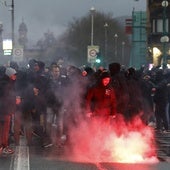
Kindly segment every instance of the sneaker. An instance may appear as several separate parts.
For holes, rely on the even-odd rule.
[[[40,135],[33,131],[32,130],[32,135],[36,137],[40,138]]]
[[[170,133],[168,130],[163,130],[162,133],[165,134]]]
[[[42,146],[45,148],[52,147],[54,145],[52,143],[48,143]]]
[[[149,121],[148,126],[155,128],[156,126],[155,122],[150,122]]]
[[[14,150],[8,147],[5,147],[2,152],[4,154],[13,154],[14,152]]]
[[[23,136],[24,136],[24,131],[22,130],[20,130],[20,135]]]
[[[60,138],[60,142],[63,146],[65,144],[67,140],[67,136],[66,135],[62,135]]]

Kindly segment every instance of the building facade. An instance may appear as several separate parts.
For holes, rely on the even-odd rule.
[[[130,61],[130,66],[134,67],[138,69],[140,69],[142,65],[146,65],[147,63],[147,53],[146,55],[147,47],[147,40],[146,23],[146,11],[137,11],[133,10],[132,15],[132,45]]]
[[[147,0],[147,19],[148,19],[147,23],[148,51],[150,62],[153,63],[154,66],[167,66],[168,63],[170,63],[170,45],[169,41],[170,33],[170,0]]]

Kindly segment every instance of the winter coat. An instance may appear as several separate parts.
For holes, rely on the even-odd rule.
[[[15,112],[16,106],[15,100],[16,98],[15,90],[14,86],[15,82],[11,80],[7,77],[4,77],[4,78],[0,80],[0,120],[4,120],[4,116],[12,114]]]
[[[116,99],[114,89],[110,86],[106,86],[106,87],[101,84],[98,85],[93,87],[89,89],[87,94],[86,101],[86,111],[89,112],[93,112],[93,115],[96,116],[104,116],[115,115],[116,113]]]

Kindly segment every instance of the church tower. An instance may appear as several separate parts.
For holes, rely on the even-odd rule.
[[[19,26],[18,33],[19,31],[19,36],[18,41],[19,45],[20,45],[25,49],[27,45],[28,40],[27,37],[27,30],[28,32],[26,24],[24,22],[22,18],[22,22]]]

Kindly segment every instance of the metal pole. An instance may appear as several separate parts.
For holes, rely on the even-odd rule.
[[[93,30],[94,18],[93,13],[91,16],[91,46],[93,46],[93,37],[94,33]]]
[[[93,46],[94,42],[93,43],[94,39],[94,16],[95,8],[93,7],[92,6],[90,10],[91,14],[91,46]],[[91,68],[95,67],[94,66],[94,64],[92,60],[91,62]]]
[[[122,64],[124,64],[124,56],[125,52],[124,54],[125,46],[125,42],[123,40],[122,45]]]
[[[107,32],[108,24],[106,22],[104,26],[105,30],[105,59],[107,56]]]
[[[162,1],[163,11],[163,37],[167,36],[166,35],[166,8],[168,5],[168,1],[164,0],[166,1]],[[163,44],[163,68],[166,68],[167,64],[166,51],[166,42],[167,44],[166,39],[164,39]]]
[[[0,20],[0,55],[2,51],[2,41],[3,43],[2,36],[3,28],[3,24]]]
[[[12,38],[13,48],[15,43],[14,32],[14,0],[12,0],[11,7],[11,17],[12,31]]]
[[[115,41],[115,59],[117,59],[117,43],[118,35],[116,34],[114,35]]]
[[[91,46],[93,46],[94,36],[94,15],[95,9],[93,6],[90,10],[91,14]]]

